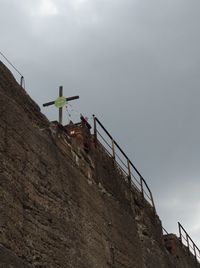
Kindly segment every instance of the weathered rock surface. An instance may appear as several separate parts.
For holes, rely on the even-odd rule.
[[[23,260],[18,257],[11,251],[7,249],[0,245],[0,268],[29,268],[33,267],[28,264]]]
[[[163,246],[161,222],[148,203],[144,202],[137,191],[130,192],[127,184],[109,156],[102,151],[93,149],[87,154],[61,130],[52,125],[40,112],[39,108],[16,82],[12,75],[2,63],[0,63],[0,241],[6,253],[0,249],[0,267],[29,267],[49,267],[55,268],[59,267],[74,268],[152,268],[159,267],[168,268],[172,267],[183,268],[196,267],[196,263],[180,248],[180,258],[172,256]]]

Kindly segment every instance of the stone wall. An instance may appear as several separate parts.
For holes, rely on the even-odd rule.
[[[16,82],[11,74],[4,65],[0,63],[0,202],[0,243],[12,260],[15,255],[16,261],[13,267],[30,267],[75,268],[131,268],[180,267],[185,268],[196,267],[181,260],[191,258],[180,248],[181,256],[178,261],[176,257],[168,252],[163,243],[161,222],[149,204],[142,199],[140,194],[134,189],[130,190],[125,179],[110,157],[102,149],[92,146],[90,153],[85,153],[80,144],[68,136],[64,128],[56,124],[51,124],[40,112],[39,108]],[[0,267],[9,267],[11,262],[0,254]],[[3,266],[7,262],[7,266]]]

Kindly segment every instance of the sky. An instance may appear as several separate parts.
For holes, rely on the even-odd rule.
[[[65,96],[80,95],[80,100],[72,102],[65,113],[66,123],[70,116],[74,121],[80,112],[87,116],[91,122],[92,114],[95,114],[112,134],[140,171],[150,187],[154,197],[158,214],[168,232],[178,233],[177,223],[179,220],[200,248],[200,167],[199,163],[200,149],[199,103],[200,97],[200,33],[199,29],[200,19],[199,13],[200,5],[199,0],[59,0],[0,0],[0,32],[1,36],[0,49],[15,65],[25,77],[27,91],[30,95],[41,107],[43,113],[51,120],[57,119],[58,113],[55,107],[42,108],[42,103],[57,99],[59,85],[63,85]],[[20,77],[11,69],[19,82]]]

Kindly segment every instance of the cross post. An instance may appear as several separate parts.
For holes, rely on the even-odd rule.
[[[66,98],[63,95],[63,86],[60,86],[59,89],[59,98],[58,96],[57,100],[46,103],[43,104],[43,107],[45,107],[49,106],[54,105],[58,108],[59,108],[59,123],[62,124],[63,118],[63,108],[68,101],[73,101],[71,100],[79,99],[79,96],[74,96]]]
[[[63,107],[59,108],[59,123],[62,124],[63,112],[63,108],[61,108]],[[60,86],[59,89],[59,97],[63,97],[63,86]]]

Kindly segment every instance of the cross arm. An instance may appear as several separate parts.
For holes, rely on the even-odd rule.
[[[70,97],[66,98],[66,101],[71,101],[77,99],[79,99],[79,96],[72,96],[74,97]]]
[[[79,99],[79,96],[72,96],[74,97],[70,97],[66,98],[66,101],[71,101],[77,99]],[[55,103],[55,101],[53,101],[43,104],[43,107],[47,107],[48,106],[56,104]]]
[[[54,104],[55,102],[56,101],[53,101],[43,104],[43,107],[49,106]]]

